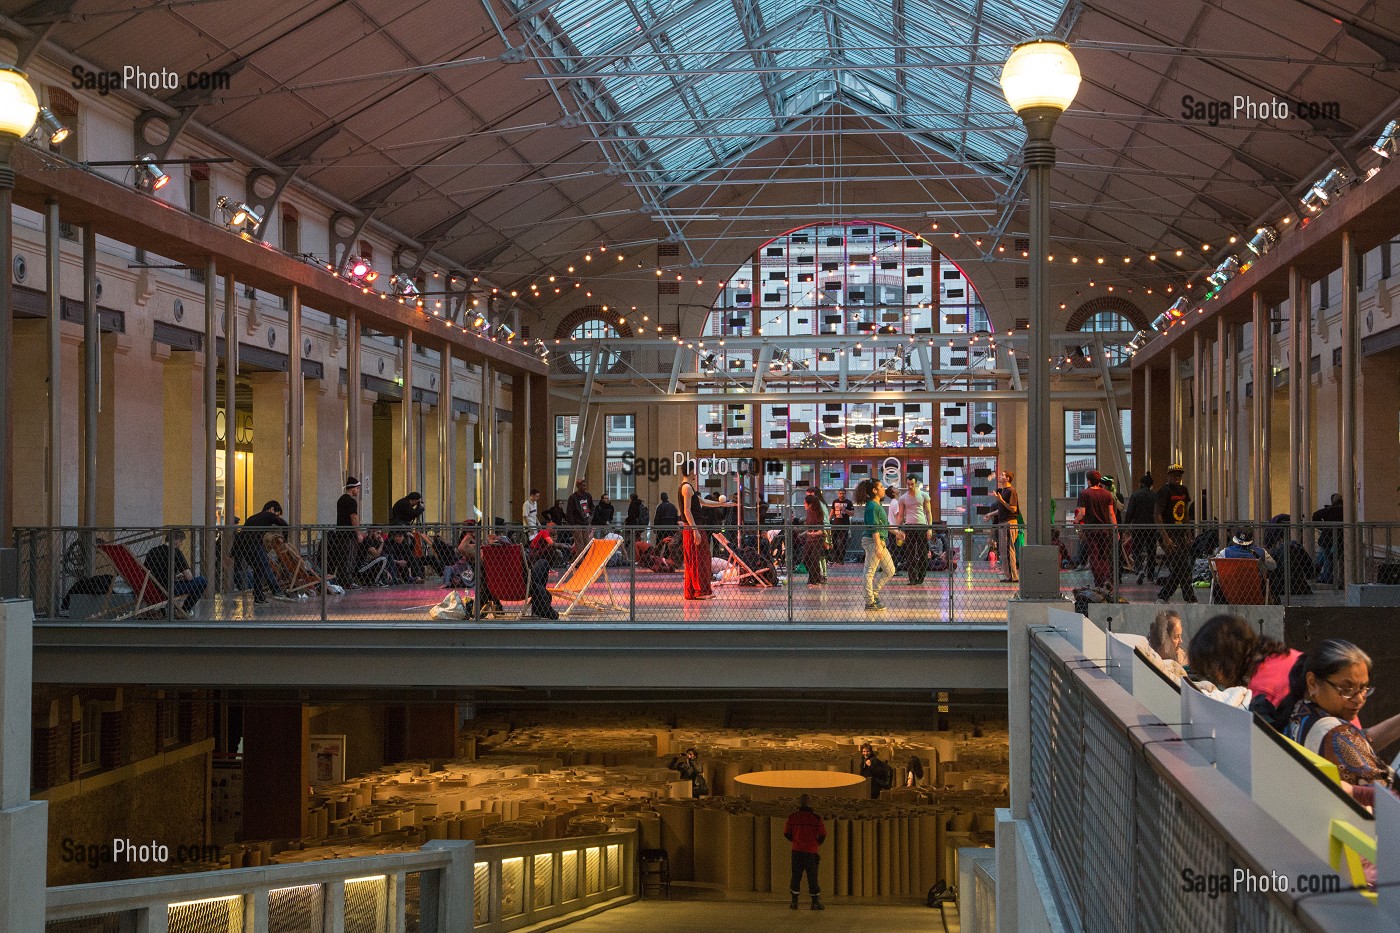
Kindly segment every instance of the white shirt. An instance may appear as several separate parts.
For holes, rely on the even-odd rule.
[[[533,532],[539,528],[538,515],[538,502],[531,499],[527,498],[522,509],[522,517],[525,528],[529,531]]]

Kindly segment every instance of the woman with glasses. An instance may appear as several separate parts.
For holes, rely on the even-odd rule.
[[[1394,788],[1394,771],[1377,755],[1377,751],[1400,739],[1400,716],[1394,716],[1368,729],[1360,728],[1358,716],[1363,706],[1375,689],[1371,682],[1371,658],[1354,644],[1340,639],[1329,639],[1320,643],[1304,662],[1302,684],[1303,697],[1294,706],[1285,735],[1338,766],[1341,778],[1357,801],[1366,806],[1373,806],[1375,786]]]

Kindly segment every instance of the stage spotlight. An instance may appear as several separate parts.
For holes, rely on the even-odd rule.
[[[699,364],[701,372],[711,374],[715,373],[717,368],[714,354],[711,353],[701,357]]]
[[[1138,330],[1126,346],[1130,354],[1134,354],[1144,346],[1151,340],[1153,335],[1149,331]]]
[[[1268,226],[1261,226],[1247,244],[1247,248],[1257,255],[1262,256],[1266,254],[1278,240],[1278,233],[1275,228]]]
[[[1346,177],[1340,168],[1333,168],[1322,178],[1315,182],[1301,200],[1301,205],[1311,212],[1317,212],[1329,204],[1334,197],[1341,193]]]
[[[509,326],[502,322],[496,325],[495,334],[498,339],[505,340],[512,340],[515,336],[515,332]]]
[[[235,202],[228,196],[220,196],[216,203],[217,209],[227,215],[227,225],[234,228],[242,227],[247,223],[255,232],[262,222],[262,217],[245,203]]]
[[[43,135],[51,145],[58,145],[71,135],[71,130],[64,125],[48,107],[41,107],[38,112],[36,128],[40,129]]]
[[[148,188],[153,191],[163,189],[169,182],[171,177],[158,166],[153,156],[148,154],[142,157],[136,164],[137,180],[137,187]]]
[[[1214,272],[1207,277],[1207,281],[1217,288],[1221,288],[1238,274],[1240,266],[1238,259],[1234,256],[1230,256],[1219,265]]]
[[[411,298],[419,295],[419,290],[411,277],[406,273],[398,273],[391,280],[391,289],[394,295],[406,298]]]
[[[1384,158],[1390,158],[1391,154],[1397,147],[1397,137],[1400,137],[1400,120],[1391,120],[1386,126],[1371,149],[1380,156]],[[41,110],[41,120],[45,111]]]
[[[345,267],[346,275],[358,284],[366,284],[374,282],[380,274],[373,270],[367,260],[357,255],[350,257]]]

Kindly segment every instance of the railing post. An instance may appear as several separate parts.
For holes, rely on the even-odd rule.
[[[636,621],[637,617],[636,594],[636,575],[637,569],[636,532],[634,528],[628,532],[626,539],[630,546],[629,564],[630,568],[629,585],[629,621]],[[529,550],[529,543],[527,539],[526,546],[526,554]],[[528,528],[525,533],[528,539]]]
[[[331,533],[323,527],[319,538],[318,551],[319,561],[318,571],[320,582],[318,587],[320,602],[320,620],[325,623],[328,617],[327,613],[328,569],[328,539]]]
[[[166,621],[173,622],[175,599],[174,584],[175,576],[174,569],[176,548],[173,529],[166,529],[162,540],[166,547],[165,574],[165,579],[162,583],[167,597],[165,608]],[[142,595],[138,593],[138,601]]]
[[[1122,539],[1119,525],[1115,524],[1108,528],[1108,541],[1112,551],[1111,575],[1110,584],[1110,592],[1114,602],[1118,599],[1119,578],[1121,571],[1121,551]]]
[[[947,575],[947,620],[949,624],[953,624],[955,617],[955,601],[956,561],[954,557],[955,549],[953,543],[954,539],[953,532],[950,527],[947,533],[945,548],[945,571]]]
[[[795,623],[794,606],[794,597],[796,556],[793,552],[794,540],[791,513],[785,517],[783,526],[787,608],[787,620],[789,624]],[[758,534],[762,535],[762,527],[760,523]]]
[[[266,933],[269,929],[269,889],[261,888],[254,890],[244,897],[244,925],[242,933]]]
[[[135,933],[168,933],[168,908],[165,904],[158,906],[138,909],[135,913]]]
[[[424,933],[464,933],[471,930],[474,924],[474,845],[473,841],[435,840],[425,844],[422,849],[446,851],[451,859],[449,865],[434,872],[423,872],[420,876],[420,930]]]
[[[322,933],[345,933],[345,883],[343,878],[337,878],[326,883],[324,890],[324,908],[325,926]]]

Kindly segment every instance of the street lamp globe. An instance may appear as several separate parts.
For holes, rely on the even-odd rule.
[[[1077,62],[1067,45],[1059,41],[1041,39],[1018,44],[1003,67],[1000,80],[1005,98],[1013,110],[1019,114],[1038,108],[1048,108],[1062,112],[1068,108],[1079,88],[1081,75]]]
[[[21,139],[31,131],[38,115],[39,107],[35,92],[28,82],[25,73],[13,67],[0,65],[0,134]]]

